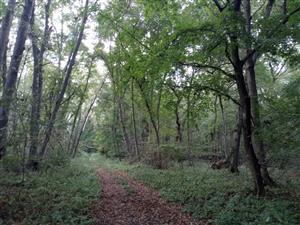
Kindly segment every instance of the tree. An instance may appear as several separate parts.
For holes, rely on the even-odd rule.
[[[70,54],[69,60],[67,65],[64,71],[64,79],[59,93],[54,104],[51,114],[51,116],[48,122],[47,127],[45,131],[45,136],[42,143],[39,155],[41,159],[45,156],[47,145],[50,139],[55,121],[62,102],[64,98],[64,95],[68,86],[71,76],[74,64],[75,64],[77,54],[83,38],[85,26],[88,18],[89,0],[86,0],[84,9],[84,13],[82,19],[78,36],[73,50]]]
[[[3,87],[5,86],[6,78],[6,67],[7,47],[9,39],[9,36],[11,28],[13,18],[16,4],[16,0],[9,0],[8,4],[7,5],[6,12],[2,21],[0,32],[0,75],[2,79]]]
[[[34,4],[34,0],[25,0],[25,4],[19,24],[16,40],[14,47],[13,53],[8,71],[6,76],[6,80],[2,95],[0,106],[0,160],[5,154],[7,143],[7,136],[8,122],[11,106],[12,101],[14,100],[13,97],[16,90],[16,85],[18,73],[22,57],[24,51],[24,47],[31,16]]]
[[[50,36],[49,18],[50,10],[51,5],[52,1],[48,0],[45,6],[45,16],[44,29],[42,39],[40,47],[38,41],[38,35],[34,26],[34,18],[35,20],[34,9],[31,18],[31,30],[32,52],[34,60],[34,65],[32,87],[32,101],[31,106],[30,139],[29,161],[28,163],[29,167],[31,167],[38,162],[38,150],[40,127],[40,116],[42,96],[43,84],[43,72],[44,56]]]

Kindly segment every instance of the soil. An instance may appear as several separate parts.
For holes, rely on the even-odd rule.
[[[94,225],[194,225],[207,224],[204,222],[195,220],[189,215],[182,212],[182,207],[177,204],[169,202],[160,197],[159,193],[156,191],[135,180],[124,172],[118,171],[112,172],[101,168],[97,170],[101,180],[102,193],[100,201],[94,206],[94,214],[96,222]]]

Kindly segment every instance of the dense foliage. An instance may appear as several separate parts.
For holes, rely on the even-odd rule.
[[[94,170],[94,165],[85,157],[70,162],[60,154],[52,157],[43,164],[43,168],[37,173],[33,172],[19,175],[12,171],[14,161],[12,160],[10,164],[7,163],[4,167],[0,169],[1,173],[6,175],[1,177],[0,182],[1,187],[0,194],[0,224],[15,224],[17,223],[26,225],[51,224],[71,225],[84,224],[93,224],[92,211],[92,206],[99,196],[99,182]],[[10,170],[9,174],[4,170]]]

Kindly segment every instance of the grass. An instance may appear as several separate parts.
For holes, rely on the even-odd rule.
[[[60,165],[52,166],[56,164],[48,161],[39,172],[26,173],[24,178],[20,175],[14,172],[9,172],[1,170],[0,185],[0,225],[18,224],[27,225],[55,224],[64,225],[87,225],[93,223],[91,207],[93,202],[98,199],[100,191],[99,181],[93,169],[93,166],[86,158],[82,157],[71,162],[65,162]]]
[[[296,198],[293,192],[297,188],[289,183],[289,187],[282,184],[280,187],[268,189],[266,197],[260,198],[256,197],[251,194],[251,187],[246,169],[242,169],[239,175],[235,175],[223,170],[213,170],[204,163],[200,163],[192,167],[186,167],[176,166],[167,170],[158,170],[139,164],[131,165],[121,162],[107,159],[96,154],[91,156],[94,161],[110,170],[121,170],[125,171],[138,180],[160,192],[161,196],[171,201],[183,205],[184,210],[197,218],[206,220],[219,225],[282,225],[298,225],[300,220],[299,207],[299,199]]]

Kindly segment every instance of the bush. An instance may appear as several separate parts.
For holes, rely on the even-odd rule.
[[[24,183],[21,176],[6,172],[0,179],[0,224],[14,224],[35,225],[42,224],[79,225],[92,224],[91,207],[93,201],[97,199],[99,194],[99,184],[96,174],[91,169],[81,165],[80,167],[75,163],[63,163],[56,158],[47,162],[47,166],[53,160],[58,163],[59,167],[47,167],[47,170],[43,169],[38,173],[34,172],[26,174]]]
[[[23,164],[22,160],[18,155],[8,154],[1,160],[1,169],[7,172],[9,172],[20,173],[22,170]]]
[[[42,162],[42,166],[44,169],[58,167],[63,167],[68,166],[70,162],[70,158],[68,154],[65,152],[60,150],[57,150],[50,152],[48,157]]]

